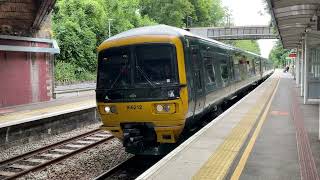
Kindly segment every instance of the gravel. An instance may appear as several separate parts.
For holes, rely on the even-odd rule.
[[[19,179],[91,179],[96,177],[103,172],[107,170],[132,156],[131,154],[125,152],[121,142],[117,139],[113,139],[95,147],[85,151],[79,154],[72,156],[67,159],[55,164],[48,166],[41,170],[31,173],[27,174]],[[77,129],[69,132],[47,138],[43,140],[26,144],[6,148],[0,147],[0,161],[14,156],[34,150],[44,146],[70,138],[92,130],[97,128],[101,125],[98,123],[86,127]]]
[[[53,135],[53,136],[39,141],[35,141],[30,143],[7,147],[0,146],[0,161],[25,153],[45,146],[73,137],[98,128],[101,124],[100,123],[96,123],[85,127],[76,129],[69,132],[58,134],[60,135]]]
[[[51,165],[40,171],[30,173],[23,177],[18,179],[39,179],[43,180],[48,179],[92,179],[98,176],[105,171],[109,169],[132,156],[123,150],[121,142],[117,140],[112,140],[112,141],[105,143],[84,152],[71,157],[66,160],[56,164]]]

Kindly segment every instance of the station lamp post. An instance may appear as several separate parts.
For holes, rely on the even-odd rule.
[[[191,16],[187,16],[187,19],[186,28],[189,28],[189,19],[191,19],[190,27],[191,25],[192,27],[192,22],[193,18]]]
[[[111,36],[111,21],[113,21],[113,19],[108,19],[108,23],[109,27],[108,26],[109,32],[109,39]]]

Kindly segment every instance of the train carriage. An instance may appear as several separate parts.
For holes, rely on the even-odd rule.
[[[136,154],[162,154],[181,139],[181,133],[190,130],[205,114],[220,110],[225,103],[244,91],[252,85],[265,78],[272,72],[272,67],[269,61],[259,56],[224,44],[216,41],[199,37],[181,29],[164,25],[156,25],[129,30],[112,37],[103,42],[98,48],[98,74],[96,95],[97,105],[103,124],[101,128],[110,131],[117,137],[122,140],[127,151]]]

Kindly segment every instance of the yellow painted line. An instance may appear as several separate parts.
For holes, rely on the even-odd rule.
[[[276,87],[273,93],[271,98],[268,103],[267,107],[266,107],[264,112],[251,138],[240,160],[231,178],[231,180],[238,180],[240,177],[247,161],[252,150],[256,140],[259,134],[266,119],[272,103],[272,99],[273,100],[278,88],[280,81],[279,79]]]
[[[6,122],[14,120],[19,120],[29,118],[36,116],[44,115],[50,113],[54,112],[63,111],[70,109],[78,108],[84,106],[95,105],[95,103],[96,103],[94,99],[90,100],[85,100],[73,103],[66,104],[62,105],[58,105],[50,107],[32,110],[21,111],[12,113],[5,115],[0,116],[0,122]]]
[[[262,109],[267,103],[275,89],[277,81],[275,80],[270,83],[271,88],[264,91],[259,100],[241,119],[237,125],[231,130],[231,132],[222,144],[218,148],[209,158],[205,163],[193,177],[194,180],[203,179],[224,179],[237,155],[240,151],[241,148],[258,118],[261,113]]]

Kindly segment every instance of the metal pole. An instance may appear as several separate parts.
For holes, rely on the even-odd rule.
[[[189,19],[193,20],[192,19],[192,17],[191,16],[187,16],[187,22],[186,26],[188,26],[186,28],[190,27],[189,26]],[[192,26],[192,22],[191,20],[190,26]]]
[[[187,21],[186,28],[188,28],[188,15],[187,17]]]
[[[109,39],[111,36],[111,21],[114,19],[108,19],[109,29],[108,27],[109,31]]]
[[[108,23],[109,23],[109,31],[108,29],[109,33],[109,37],[108,35],[109,39],[111,35],[110,28],[111,30],[110,26],[111,28],[111,24],[110,19]]]
[[[308,44],[308,34],[306,34],[305,37],[305,45],[304,50],[305,48],[304,61],[304,89],[304,104],[307,104],[308,94],[308,68],[309,64],[308,62],[309,54],[308,47],[309,49]]]
[[[299,74],[300,66],[300,57],[301,53],[298,47],[297,52],[297,57],[295,63],[295,71],[296,83],[297,87],[299,87],[300,77],[300,72]]]
[[[300,88],[301,86],[300,96],[303,96],[304,92],[304,72],[305,60],[304,62],[305,54],[305,40],[303,40],[302,45],[301,61],[300,71],[301,75]]]

